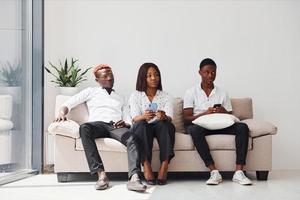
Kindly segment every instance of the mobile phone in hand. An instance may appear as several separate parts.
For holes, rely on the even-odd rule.
[[[221,104],[214,104],[213,108],[220,108],[221,106]]]
[[[158,108],[157,103],[150,103],[149,106],[149,110],[152,110],[150,111],[156,112],[157,110],[157,106]]]

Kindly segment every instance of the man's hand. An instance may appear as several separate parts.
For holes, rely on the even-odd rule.
[[[66,121],[67,119],[66,115],[64,113],[60,113],[58,116],[58,117],[55,118],[54,122]]]
[[[66,117],[69,111],[67,107],[63,106],[65,107],[61,107],[59,113],[59,115],[55,118],[54,122],[66,121],[67,119],[67,117]]]
[[[160,110],[159,109],[156,113],[157,119],[160,120],[166,120],[167,118],[166,113],[164,111]]]
[[[155,117],[155,112],[154,112],[150,110],[146,110],[144,114],[142,115],[143,117],[146,121],[150,121],[151,119]]]
[[[219,113],[228,113],[228,111],[222,106],[217,108],[215,109],[217,109],[216,112]]]
[[[206,110],[208,111],[205,111],[205,114],[220,113],[228,113],[228,112],[222,105],[221,107],[213,108],[214,107],[210,107]]]
[[[126,127],[126,123],[122,120],[119,121],[114,124],[115,129],[116,128],[122,128]]]

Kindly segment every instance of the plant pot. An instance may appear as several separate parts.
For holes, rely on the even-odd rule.
[[[60,91],[60,94],[64,95],[71,96],[75,95],[78,91],[78,87],[59,87]]]
[[[20,104],[22,99],[22,91],[20,86],[6,86],[4,87],[0,87],[0,94],[2,94],[11,95],[13,99],[13,103]]]

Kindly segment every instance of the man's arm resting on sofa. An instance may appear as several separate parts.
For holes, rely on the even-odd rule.
[[[80,125],[76,122],[72,120],[68,120],[66,121],[54,122],[50,124],[50,125],[48,128],[48,132],[53,135],[60,135],[70,137],[75,139],[80,137],[79,130]]]

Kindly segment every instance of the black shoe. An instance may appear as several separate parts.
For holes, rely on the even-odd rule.
[[[156,180],[154,179],[148,180],[144,179],[146,180],[146,184],[149,185],[156,185]]]
[[[165,179],[157,179],[157,184],[160,185],[166,185],[167,184],[167,180]]]

